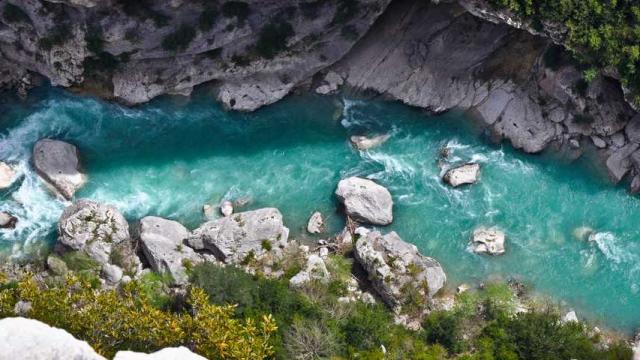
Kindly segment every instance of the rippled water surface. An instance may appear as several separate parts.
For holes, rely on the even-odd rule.
[[[23,103],[7,97],[0,101],[0,159],[17,163],[23,176],[12,189],[1,194],[0,210],[9,210],[20,218],[17,229],[10,231],[0,230],[0,245],[17,256],[40,244],[51,243],[55,237],[55,224],[65,204],[50,196],[36,177],[29,162],[31,147],[38,138],[48,137],[66,140],[79,146],[89,183],[76,195],[114,204],[131,220],[150,214],[173,218],[192,228],[202,222],[201,208],[204,203],[217,204],[223,198],[251,197],[249,208],[272,206],[280,208],[294,236],[303,237],[307,217],[316,209],[328,216],[330,231],[338,231],[344,223],[335,209],[334,188],[340,178],[355,175],[372,178],[389,188],[395,201],[393,230],[443,264],[452,284],[467,281],[480,281],[490,277],[518,277],[596,321],[627,331],[640,325],[640,203],[623,190],[606,183],[580,162],[566,165],[543,156],[523,155],[506,146],[490,145],[469,127],[461,114],[430,117],[400,104],[309,96],[294,97],[252,114],[227,113],[220,109],[204,90],[190,100],[165,98],[137,108],[127,108],[42,87]],[[501,257],[478,256],[467,250],[470,231],[481,225],[501,227],[508,234],[507,253]],[[447,188],[439,179],[447,165],[471,161],[482,164],[481,182],[462,189]],[[391,133],[391,139],[379,148],[364,152],[353,151],[346,140],[351,134]],[[597,231],[590,242],[576,239],[573,230],[586,225]],[[438,154],[445,145],[451,148],[450,163],[438,163]]]

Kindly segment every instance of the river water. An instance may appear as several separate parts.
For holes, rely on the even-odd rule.
[[[15,230],[0,230],[0,246],[6,254],[19,257],[51,245],[55,240],[55,224],[66,204],[52,197],[38,180],[29,162],[33,142],[45,137],[65,140],[78,145],[89,181],[76,195],[116,205],[131,221],[149,214],[175,219],[192,229],[203,221],[202,204],[218,204],[223,198],[251,198],[248,209],[270,206],[279,207],[294,237],[308,237],[303,230],[310,213],[319,209],[328,219],[328,233],[340,230],[344,222],[332,194],[339,179],[355,175],[377,180],[391,191],[394,199],[394,223],[383,231],[396,230],[402,238],[417,245],[423,253],[441,261],[451,284],[515,277],[598,323],[628,332],[640,324],[640,202],[620,187],[612,186],[583,161],[568,164],[546,156],[522,154],[506,145],[492,145],[471,127],[462,114],[451,113],[432,118],[415,109],[391,102],[297,95],[256,112],[247,114],[224,112],[204,89],[189,99],[166,97],[136,108],[128,108],[46,87],[36,89],[25,103],[7,96],[0,99],[0,159],[18,164],[22,176],[11,189],[0,194],[0,209],[14,213],[20,220]],[[507,232],[507,253],[502,257],[477,256],[468,250],[469,235],[476,226],[496,226]],[[473,161],[483,166],[479,184],[458,189],[447,188],[440,180],[443,171],[453,164]],[[390,139],[382,146],[362,153],[353,149],[346,140],[352,134],[391,134]],[[575,229],[584,226],[592,227],[596,233],[589,241],[576,239]],[[447,163],[438,162],[439,151],[446,146],[452,150]]]

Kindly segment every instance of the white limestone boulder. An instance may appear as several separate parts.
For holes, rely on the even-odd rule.
[[[68,200],[72,198],[77,190],[81,188],[86,182],[86,175],[80,171],[80,162],[78,149],[73,145],[62,141],[47,139],[41,139],[34,145],[33,154],[33,159],[34,165],[39,176],[59,195]]]
[[[335,192],[338,200],[344,205],[346,213],[354,220],[375,225],[389,225],[393,220],[393,201],[390,192],[384,187],[370,180],[357,177],[351,177],[340,181]]]

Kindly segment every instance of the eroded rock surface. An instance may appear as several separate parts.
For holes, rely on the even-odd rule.
[[[99,203],[89,200],[81,199],[64,209],[58,224],[58,241],[60,245],[57,249],[61,252],[77,251],[87,255],[102,267],[101,275],[109,280],[121,277],[124,270],[135,274],[138,270],[140,265],[139,259],[135,254],[130,236],[128,223],[121,213],[113,206]],[[120,269],[113,269],[114,265]]]
[[[177,284],[186,284],[188,279],[186,272],[185,266],[194,265],[203,260],[192,248],[188,247],[185,243],[190,234],[188,230],[178,222],[157,217],[148,216],[140,220],[140,244],[144,254],[151,267],[155,272],[169,274]]]
[[[446,276],[441,266],[436,260],[419,253],[416,246],[404,241],[394,231],[384,235],[376,231],[369,231],[355,242],[354,253],[357,260],[367,272],[374,287],[386,304],[393,308],[400,308],[407,303],[409,295],[417,291],[425,307],[430,299],[445,285]]]
[[[264,208],[257,210],[237,213],[231,216],[207,222],[203,224],[191,233],[187,241],[190,246],[197,250],[205,249],[211,251],[222,261],[229,263],[237,263],[259,255],[271,248],[286,244],[288,239],[289,229],[284,226],[282,216],[279,210],[274,208]]]
[[[454,187],[469,184],[473,184],[477,182],[480,171],[480,164],[466,164],[448,170],[443,177],[443,180],[448,184]]]
[[[473,251],[477,253],[484,253],[492,255],[502,255],[505,251],[505,233],[495,228],[487,228],[481,227],[473,231],[472,238],[472,243]]]

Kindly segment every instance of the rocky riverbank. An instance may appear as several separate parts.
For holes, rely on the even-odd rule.
[[[196,84],[212,83],[217,99],[233,110],[253,110],[279,100],[296,88],[313,89],[325,95],[343,88],[374,92],[437,113],[459,108],[479,117],[488,134],[497,141],[505,139],[521,150],[534,153],[551,148],[575,159],[590,147],[600,154],[613,182],[630,181],[632,193],[640,190],[640,167],[637,130],[640,118],[625,97],[618,80],[603,73],[588,79],[558,44],[564,40],[562,27],[549,23],[540,31],[506,11],[493,9],[484,1],[445,2],[438,4],[413,0],[259,2],[230,2],[219,4],[177,1],[134,5],[114,0],[106,2],[0,2],[4,12],[0,20],[1,85],[15,87],[23,94],[40,74],[55,84],[131,104],[141,103],[163,94],[189,95]]]

